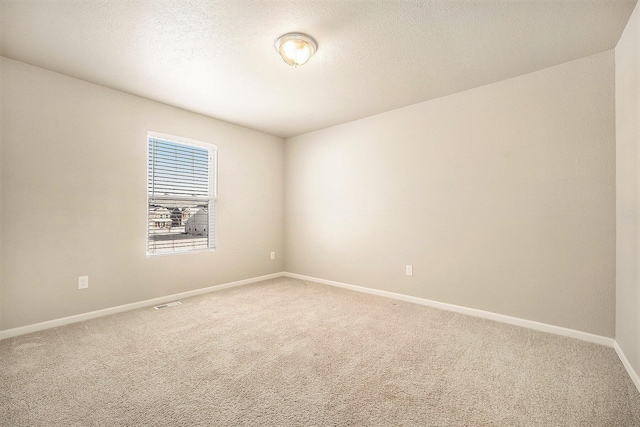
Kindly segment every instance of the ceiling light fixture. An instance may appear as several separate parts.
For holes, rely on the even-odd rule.
[[[275,45],[276,49],[280,54],[285,62],[291,66],[296,67],[305,64],[317,49],[317,44],[315,40],[306,34],[298,33],[288,33],[283,35],[276,41]]]

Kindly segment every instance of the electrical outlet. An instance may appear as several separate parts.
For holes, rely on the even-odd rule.
[[[270,259],[272,260],[276,259],[276,252],[271,252],[270,255]]]
[[[413,270],[412,265],[406,265],[406,275],[408,276],[412,276],[413,274]]]
[[[87,289],[89,285],[88,279],[89,280],[88,276],[80,276],[78,280],[78,289]]]

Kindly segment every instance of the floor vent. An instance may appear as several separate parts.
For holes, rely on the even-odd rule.
[[[165,304],[159,305],[154,307],[154,309],[162,309],[172,307],[179,305],[181,305],[181,302],[179,301],[174,301],[176,302],[172,302]]]

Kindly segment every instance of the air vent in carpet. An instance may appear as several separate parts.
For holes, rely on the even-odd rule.
[[[179,301],[175,301],[173,302],[172,302],[160,305],[154,307],[154,309],[162,309],[177,306],[177,305],[181,305],[181,302]]]

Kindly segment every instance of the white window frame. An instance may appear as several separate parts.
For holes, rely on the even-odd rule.
[[[147,257],[152,257],[164,255],[173,255],[197,252],[212,251],[216,250],[216,227],[217,197],[218,193],[217,184],[217,173],[218,169],[217,158],[217,146],[214,144],[173,135],[152,131],[148,131],[146,141],[147,160],[146,189],[147,197],[146,229],[146,253]],[[202,198],[198,200],[208,200],[209,205],[208,214],[208,247],[158,252],[149,252],[149,241],[150,233],[149,229],[151,220],[149,207],[152,200],[176,200],[195,201],[193,197],[170,196],[160,195],[153,195],[149,193],[149,165],[150,161],[149,150],[149,144],[150,138],[155,138],[179,144],[207,149],[210,156],[208,168],[208,182],[209,195],[207,199]]]

